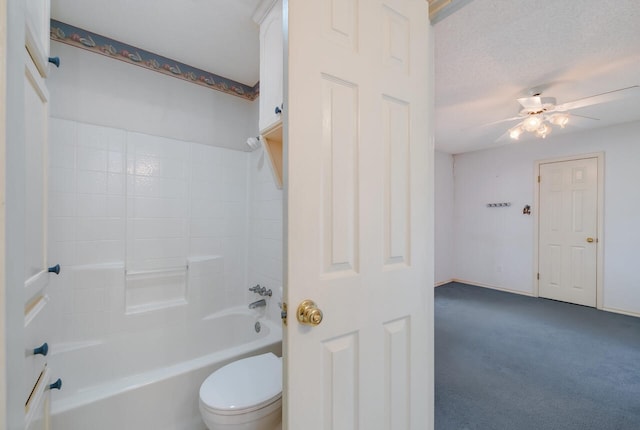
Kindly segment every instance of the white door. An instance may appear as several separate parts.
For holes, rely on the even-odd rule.
[[[598,183],[598,162],[596,157],[575,160],[540,164],[539,177],[540,196],[539,213],[539,296],[577,304],[595,307],[597,295],[596,286],[596,278],[598,235],[597,227]]]
[[[285,383],[284,394],[284,427],[289,430],[358,429],[424,430],[433,428],[433,243],[432,36],[426,0],[289,0],[285,5],[285,24],[288,28],[288,58],[285,62],[285,145],[286,301],[288,305],[288,325],[284,332]],[[312,299],[324,315],[318,326],[301,325],[296,318],[296,308],[304,299]]]
[[[49,393],[44,391],[49,374],[46,367],[47,357],[42,354],[34,354],[33,350],[51,341],[53,309],[49,306],[48,287],[50,275],[48,270],[47,247],[47,180],[48,164],[47,149],[48,143],[49,95],[45,81],[49,51],[49,1],[28,0],[26,11],[24,66],[24,118],[25,124],[24,145],[25,167],[25,191],[24,196],[25,210],[24,223],[25,227],[24,258],[24,368],[25,373],[22,394],[25,404],[25,425],[30,429],[48,428],[48,403]]]

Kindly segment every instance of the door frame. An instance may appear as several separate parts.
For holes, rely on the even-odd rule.
[[[540,185],[538,181],[541,165],[550,163],[572,161],[591,158],[596,158],[598,171],[597,180],[597,225],[596,274],[596,309],[603,310],[604,254],[604,159],[605,155],[604,152],[596,152],[570,156],[558,157],[534,161],[534,173],[533,177],[534,191],[534,208],[533,212],[534,230],[533,271],[534,296],[539,298],[539,281],[538,277],[539,269],[539,219],[540,197]]]

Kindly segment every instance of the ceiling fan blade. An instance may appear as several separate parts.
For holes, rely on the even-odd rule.
[[[601,119],[592,117],[582,115],[574,114],[576,113],[572,113],[571,112],[570,117],[578,117],[586,119],[599,121]]]
[[[635,85],[629,87],[618,89],[595,95],[572,101],[557,105],[554,110],[561,112],[573,110],[585,107],[608,102],[621,98],[628,93],[622,93],[629,90],[636,90],[640,89],[640,86]]]
[[[498,143],[509,143],[514,139],[511,139],[509,135],[509,131],[507,131],[504,133],[493,142]]]
[[[483,124],[479,127],[485,127],[502,123],[507,122],[518,120],[522,120],[525,119],[521,116],[515,116],[517,117],[513,117],[499,120]]]

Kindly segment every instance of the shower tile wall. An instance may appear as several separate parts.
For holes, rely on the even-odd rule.
[[[247,215],[250,155],[246,153],[55,118],[50,119],[49,213],[49,263],[62,265],[61,275],[54,278],[50,304],[56,308],[58,317],[55,343],[92,341],[125,331],[133,331],[179,323],[246,301],[248,225]],[[181,268],[189,266],[182,291],[175,283],[164,289],[134,290],[125,273]],[[146,312],[127,312],[128,290],[137,292],[136,300],[171,303],[180,294],[184,304]]]
[[[283,282],[283,192],[276,187],[270,166],[262,148],[251,153],[250,162],[250,177],[249,230],[250,245],[249,250],[249,268],[248,273],[250,285],[260,284],[272,289],[274,294],[270,300],[267,311],[271,318],[279,319],[280,313],[277,302],[281,301],[280,292]]]

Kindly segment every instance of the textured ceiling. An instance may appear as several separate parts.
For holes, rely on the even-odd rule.
[[[540,88],[545,96],[553,96],[561,103],[620,88],[640,84],[640,0],[453,0],[435,24],[435,61],[436,147],[444,152],[459,153],[504,144],[495,142],[513,123],[481,127],[483,124],[514,116],[520,111],[515,98],[526,96],[530,87]],[[259,80],[259,43],[258,28],[250,18],[259,0],[52,0],[52,18],[100,34],[249,85],[254,85]],[[564,131],[555,128],[551,136],[591,127],[601,127],[640,119],[640,91],[632,91],[622,100],[581,109],[573,113],[599,118],[599,121],[575,119]]]
[[[517,115],[519,108],[516,98],[528,96],[531,87],[542,89],[543,95],[555,97],[561,103],[621,88],[640,84],[640,0],[576,0],[568,1],[546,0],[474,0],[435,25],[435,62],[436,148],[448,152],[457,153],[486,148],[500,144],[495,142],[514,122],[484,127],[480,125]],[[626,91],[622,100],[576,110],[576,114],[597,117],[599,121],[578,119],[562,130],[555,127],[552,135],[636,120],[640,120],[640,91]]]

